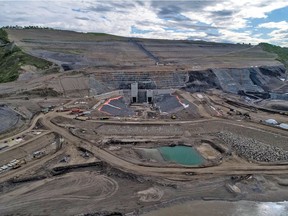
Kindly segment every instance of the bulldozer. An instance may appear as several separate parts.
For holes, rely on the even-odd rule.
[[[176,118],[177,120],[177,117],[174,113],[172,116],[171,114],[171,119],[175,120]]]

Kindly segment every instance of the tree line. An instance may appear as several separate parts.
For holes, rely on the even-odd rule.
[[[36,26],[22,26],[14,25],[16,26],[11,26],[7,25],[9,26],[4,26],[1,28],[8,29],[48,29],[52,30],[53,28],[48,27]]]

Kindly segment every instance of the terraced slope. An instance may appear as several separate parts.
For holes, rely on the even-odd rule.
[[[104,34],[82,33],[45,29],[7,29],[9,39],[26,52],[33,56],[48,60],[62,67],[62,70],[72,71],[72,73],[66,73],[33,79],[28,83],[19,82],[19,88],[12,87],[16,93],[29,91],[33,94],[46,88],[64,95],[75,94],[81,96],[99,94],[118,89],[125,89],[130,88],[130,84],[136,81],[145,84],[144,88],[185,88],[190,91],[203,91],[213,88],[236,94],[240,92],[250,92],[263,93],[272,91],[283,94],[287,86],[285,79],[285,68],[282,63],[276,60],[280,53],[264,51],[261,44],[257,46],[234,44],[212,43],[200,41],[181,41],[127,38]],[[12,86],[8,85],[1,88],[2,94],[9,93]]]
[[[14,41],[27,52],[32,55],[43,58],[63,66],[64,70],[75,69],[91,66],[131,66],[152,65],[155,63],[148,57],[144,53],[140,52],[138,47],[132,45],[127,38],[124,38],[105,34],[87,33],[87,34],[68,31],[29,29],[15,30],[17,29],[10,29],[6,31],[9,33],[9,39]]]
[[[102,34],[82,33],[44,29],[8,29],[9,39],[13,41],[27,52],[31,54],[51,61],[64,66],[64,69],[77,69],[85,67],[135,67],[135,71],[141,67],[162,66],[164,65],[169,66],[180,67],[186,69],[195,70],[211,68],[217,68],[246,67],[268,65],[277,65],[280,63],[275,60],[277,55],[265,51],[259,46],[255,46],[235,44],[210,43],[206,42],[144,39],[132,39]]]

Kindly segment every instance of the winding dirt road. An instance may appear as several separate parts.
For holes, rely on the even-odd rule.
[[[185,167],[159,167],[145,166],[141,164],[135,164],[118,157],[104,150],[99,148],[89,141],[78,138],[65,129],[56,125],[50,121],[54,118],[60,116],[64,117],[63,113],[51,112],[45,115],[41,114],[34,118],[31,123],[29,128],[17,135],[18,136],[32,130],[39,120],[49,131],[59,134],[76,147],[82,147],[92,152],[99,159],[106,162],[112,166],[117,168],[126,172],[142,175],[159,176],[172,179],[190,179],[196,175],[234,175],[257,174],[288,174],[288,165],[277,165],[245,164],[227,164],[227,163],[212,167],[197,168]],[[236,125],[233,121],[227,120],[223,120],[215,118],[204,119],[193,121],[173,121],[169,122],[161,121],[137,122],[105,121],[92,121],[104,124],[123,124],[121,125],[130,124],[150,125],[181,124],[195,124],[210,121],[218,121],[227,123],[232,125]],[[245,125],[237,124],[237,126],[248,128],[255,130],[267,131],[267,126],[245,122]],[[270,133],[287,137],[288,134],[276,128],[269,128]],[[37,161],[40,165],[47,159]]]
[[[166,167],[152,167],[136,164],[126,161],[123,159],[111,154],[104,150],[97,147],[92,143],[86,140],[81,139],[73,135],[63,128],[56,125],[51,122],[52,119],[57,116],[57,113],[52,112],[47,114],[40,119],[43,125],[52,131],[61,135],[67,140],[77,146],[80,146],[90,151],[98,158],[107,163],[124,171],[145,175],[160,176],[170,178],[181,178],[188,179],[187,173],[193,173],[193,175],[201,174],[230,175],[260,174],[288,174],[288,165],[266,165],[249,164],[247,167],[247,164],[231,165],[220,166],[201,168],[194,168],[182,167],[176,168]],[[196,121],[186,122],[154,122],[154,124],[172,124],[170,123],[181,124],[194,122]],[[131,122],[110,122],[109,120],[109,124],[113,123],[122,124],[131,124]],[[134,124],[143,124],[143,122],[134,122]],[[208,120],[199,120],[195,122],[202,122]],[[255,129],[251,123],[250,127]],[[260,126],[259,130],[262,130],[262,127]],[[215,122],[220,120],[214,119]],[[153,124],[153,122],[149,122],[149,124]]]

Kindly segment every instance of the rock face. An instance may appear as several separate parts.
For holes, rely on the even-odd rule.
[[[282,85],[283,81],[280,80],[285,78],[285,74],[286,68],[282,65],[277,66],[266,66],[260,67],[242,68],[210,69],[212,70],[197,71],[189,72],[189,78],[186,84],[186,89],[190,91],[198,91],[205,90],[211,88],[217,88],[221,89],[226,92],[237,94],[239,91],[250,92],[258,92],[263,93],[271,90]]]
[[[188,80],[186,83],[186,89],[193,92],[199,92],[204,91],[208,89],[215,88],[222,89],[220,82],[216,75],[211,68],[210,70],[198,71],[193,71],[188,73]]]
[[[0,128],[0,134],[4,133],[12,129],[13,129],[13,127],[17,126],[18,123],[22,123],[21,122],[20,118],[18,114],[8,107],[4,105],[0,105],[0,123],[1,121]]]
[[[237,94],[240,92],[258,94],[257,96],[262,95],[268,98],[272,97],[268,92],[277,87],[281,86],[284,82],[280,80],[285,78],[285,70],[284,66],[280,65],[278,66],[274,66],[246,68],[232,68],[212,69],[197,71],[191,71],[187,72],[183,71],[157,72],[158,71],[144,72],[132,72],[116,71],[109,73],[102,73],[98,72],[91,75],[90,80],[95,80],[94,82],[90,82],[90,88],[95,88],[99,87],[99,83],[103,83],[111,89],[129,89],[131,84],[136,81],[139,82],[139,86],[144,89],[149,88],[155,89],[180,88],[184,88],[188,91],[193,92],[199,92],[214,88],[219,89],[230,93]],[[97,80],[97,84],[93,84]],[[280,95],[281,98],[284,95]]]
[[[250,160],[262,162],[268,162],[287,161],[288,159],[288,151],[286,151],[277,147],[270,145],[265,144],[258,141],[254,139],[241,136],[228,132],[221,132],[216,135],[221,139],[235,151],[238,155],[247,159]]]

